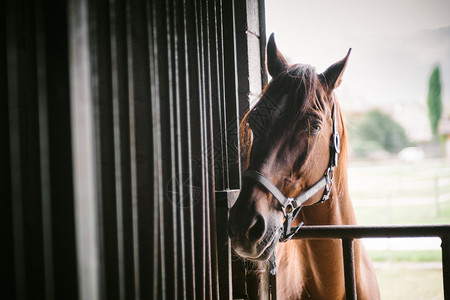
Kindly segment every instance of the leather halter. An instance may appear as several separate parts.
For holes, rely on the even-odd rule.
[[[250,179],[263,185],[278,201],[281,205],[281,208],[285,218],[283,232],[280,238],[280,242],[285,242],[293,237],[303,224],[303,223],[296,227],[292,227],[292,223],[306,202],[321,190],[324,189],[323,195],[320,200],[313,204],[322,203],[329,199],[334,177],[334,169],[338,164],[338,156],[340,152],[340,137],[337,129],[336,110],[334,102],[333,103],[332,111],[333,125],[333,134],[331,138],[330,153],[330,158],[328,166],[323,176],[314,185],[298,196],[293,198],[286,197],[269,179],[259,172],[255,170],[249,169],[244,172],[242,176],[245,178]]]

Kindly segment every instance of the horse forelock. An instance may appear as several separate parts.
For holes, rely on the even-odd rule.
[[[278,111],[282,112],[285,122],[283,130],[295,130],[299,122],[304,126],[310,126],[307,116],[324,114],[326,105],[324,102],[324,93],[318,76],[314,67],[306,64],[296,64],[290,66],[282,72],[265,87],[258,102],[245,114],[240,124],[241,151],[248,165],[252,142],[252,130],[249,123],[258,123],[265,135],[270,130],[265,123],[264,118],[273,118],[272,111]],[[287,131],[288,135],[294,133]],[[286,98],[288,101],[281,101]]]

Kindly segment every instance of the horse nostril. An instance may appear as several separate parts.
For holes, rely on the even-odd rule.
[[[247,238],[250,240],[258,240],[264,235],[265,229],[265,223],[264,218],[259,213],[258,215],[254,217],[253,223],[250,226],[247,232]]]

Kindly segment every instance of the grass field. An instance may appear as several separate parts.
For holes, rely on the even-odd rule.
[[[407,163],[399,161],[376,162],[359,162],[351,163],[348,170],[350,194],[354,203],[359,225],[391,225],[450,224],[450,160],[427,160],[416,163]],[[398,299],[443,299],[442,269],[435,262],[441,262],[441,251],[437,249],[416,250],[412,249],[397,251],[391,249],[379,250],[369,249],[369,253],[374,263],[383,299],[393,300]]]
[[[377,276],[380,286],[382,299],[389,300],[397,299],[414,300],[440,300],[444,299],[443,294],[442,271],[439,269],[412,269],[405,267],[394,267],[390,269],[376,269]]]
[[[450,224],[450,160],[427,160],[419,163],[408,163],[397,161],[389,161],[381,163],[365,162],[350,163],[348,170],[350,194],[354,204],[359,223],[363,225],[398,224]]]
[[[441,262],[441,255],[442,255],[440,250],[421,250],[417,251],[411,250],[404,250],[388,251],[384,250],[380,251],[374,250],[368,250],[369,254],[373,262],[388,262],[393,264],[398,263],[402,263],[406,262],[411,263],[437,262]]]
[[[446,224],[450,223],[450,201],[440,203],[439,210],[433,203],[420,205],[391,205],[371,207],[360,206],[356,205],[355,209],[358,219],[359,224],[364,225],[396,224],[403,225],[432,224]]]

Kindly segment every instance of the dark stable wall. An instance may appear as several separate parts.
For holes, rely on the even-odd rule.
[[[264,23],[255,23],[263,13],[263,1],[225,1],[221,0],[161,1],[102,0],[98,1],[6,0],[0,6],[0,149],[0,180],[1,280],[0,299],[134,299],[223,299],[232,297],[232,273],[245,272],[232,269],[230,248],[225,230],[229,202],[239,193],[241,171],[238,135],[239,119],[248,107],[248,100],[258,94],[265,81],[262,60],[265,41]],[[257,54],[258,66],[251,66],[248,59]]]

